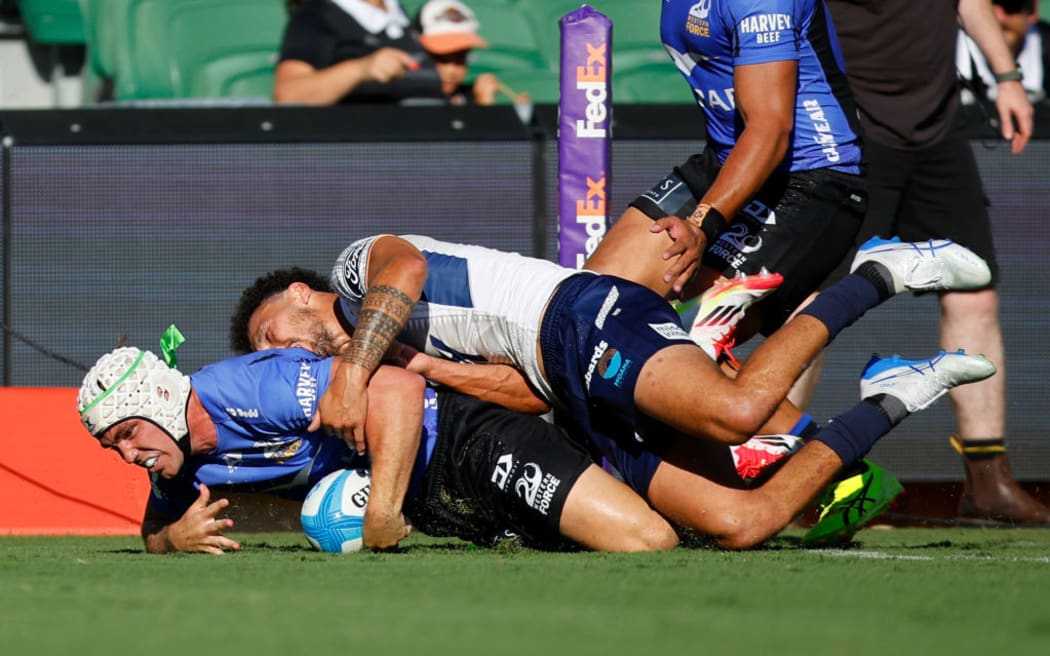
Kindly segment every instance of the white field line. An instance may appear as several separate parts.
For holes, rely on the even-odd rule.
[[[812,554],[824,556],[879,560],[935,561],[939,560],[950,561],[981,561],[1037,563],[1050,564],[1050,556],[1019,557],[1011,556],[997,556],[985,554],[968,554],[937,556],[925,555],[897,554],[878,551],[831,549],[813,549],[805,551]]]

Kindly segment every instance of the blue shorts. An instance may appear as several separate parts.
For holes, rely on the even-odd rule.
[[[694,344],[682,327],[678,315],[664,299],[645,287],[620,278],[582,273],[563,281],[551,299],[542,322],[540,340],[544,369],[555,393],[567,406],[558,419],[577,437],[585,437],[626,476],[622,464],[641,457],[646,452],[658,456],[663,444],[657,435],[664,433],[653,420],[639,416],[635,405],[634,394],[638,376],[645,363],[659,351],[677,344]],[[656,463],[648,463],[639,473],[637,484],[627,481],[639,492],[646,490]]]

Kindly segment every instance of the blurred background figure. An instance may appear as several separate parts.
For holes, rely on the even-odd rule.
[[[1007,45],[1016,60],[1023,75],[1022,85],[1033,103],[1046,101],[1050,85],[1050,23],[1041,19],[1036,0],[992,0],[993,9]],[[957,51],[957,67],[963,79],[968,83],[963,92],[963,103],[970,104],[978,100],[995,101],[998,91],[998,85],[989,64],[973,40],[960,30]]]
[[[413,26],[419,33],[422,44],[436,64],[442,87],[442,91],[452,105],[476,104],[481,105],[493,105],[498,93],[504,93],[515,102],[528,102],[528,94],[518,94],[504,85],[494,73],[482,73],[468,83],[470,52],[476,48],[488,48],[488,44],[480,35],[480,25],[473,11],[465,4],[456,0],[431,0],[421,7],[413,22]]]
[[[434,62],[426,53],[415,32],[409,29],[409,20],[397,0],[289,0],[290,19],[284,34],[274,81],[273,95],[275,102],[320,105],[344,103],[382,102],[397,103],[410,98],[442,98],[441,85]]]

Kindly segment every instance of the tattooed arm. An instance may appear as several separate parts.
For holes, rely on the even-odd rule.
[[[371,247],[368,258],[367,288],[350,344],[342,356],[343,364],[319,403],[315,425],[320,424],[349,442],[361,453],[365,451],[365,426],[368,381],[379,365],[384,355],[404,327],[415,303],[420,297],[427,274],[427,264],[423,255],[411,243],[390,235],[378,238]]]

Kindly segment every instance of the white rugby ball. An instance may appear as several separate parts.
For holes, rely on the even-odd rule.
[[[313,547],[324,552],[339,553],[348,553],[361,550],[363,546],[363,532],[364,516],[370,493],[370,472],[365,469],[345,469],[332,472],[320,480],[310,491],[304,501],[301,512],[301,524],[306,537]]]

